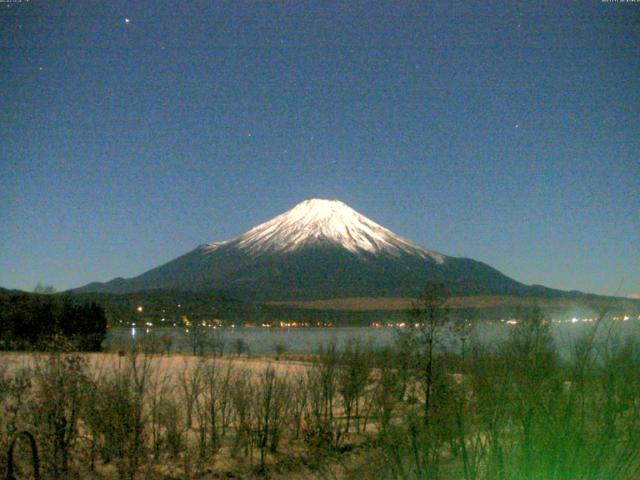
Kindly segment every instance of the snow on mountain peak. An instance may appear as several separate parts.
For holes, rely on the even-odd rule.
[[[339,200],[310,199],[300,203],[290,210],[267,222],[253,228],[230,242],[251,253],[272,252],[291,252],[305,246],[326,243],[337,245],[357,254],[366,252],[374,254],[384,253],[394,255],[408,254],[432,259],[438,263],[443,263],[444,255],[426,249],[403,238],[363,216]]]

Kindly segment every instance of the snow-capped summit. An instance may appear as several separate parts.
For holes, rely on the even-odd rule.
[[[342,247],[350,252],[358,254],[366,252],[373,254],[387,254],[395,256],[406,254],[432,259],[441,264],[445,257],[439,253],[431,251],[397,235],[362,215],[344,203],[338,200],[310,199],[300,203],[290,210],[269,221],[255,227],[230,242],[243,250],[256,254],[261,253],[292,252],[303,247],[325,244]],[[208,245],[211,252],[227,242],[225,242]]]

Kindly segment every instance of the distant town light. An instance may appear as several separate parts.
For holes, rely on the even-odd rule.
[[[143,306],[138,306],[137,309],[138,312],[143,312],[144,309]]]

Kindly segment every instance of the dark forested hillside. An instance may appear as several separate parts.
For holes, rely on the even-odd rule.
[[[47,343],[56,336],[63,336],[76,348],[83,350],[99,350],[102,341],[106,335],[107,321],[103,308],[94,302],[80,303],[67,296],[59,296],[32,294],[20,292],[0,290],[0,349],[39,349],[46,348]]]

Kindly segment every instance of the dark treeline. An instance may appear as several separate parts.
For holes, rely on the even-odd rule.
[[[106,317],[102,307],[93,302],[80,304],[67,297],[59,297],[47,295],[23,294],[14,295],[0,295],[0,350],[45,349],[52,339],[58,336],[64,337],[74,348],[89,351],[98,351],[106,334],[107,324]]]

